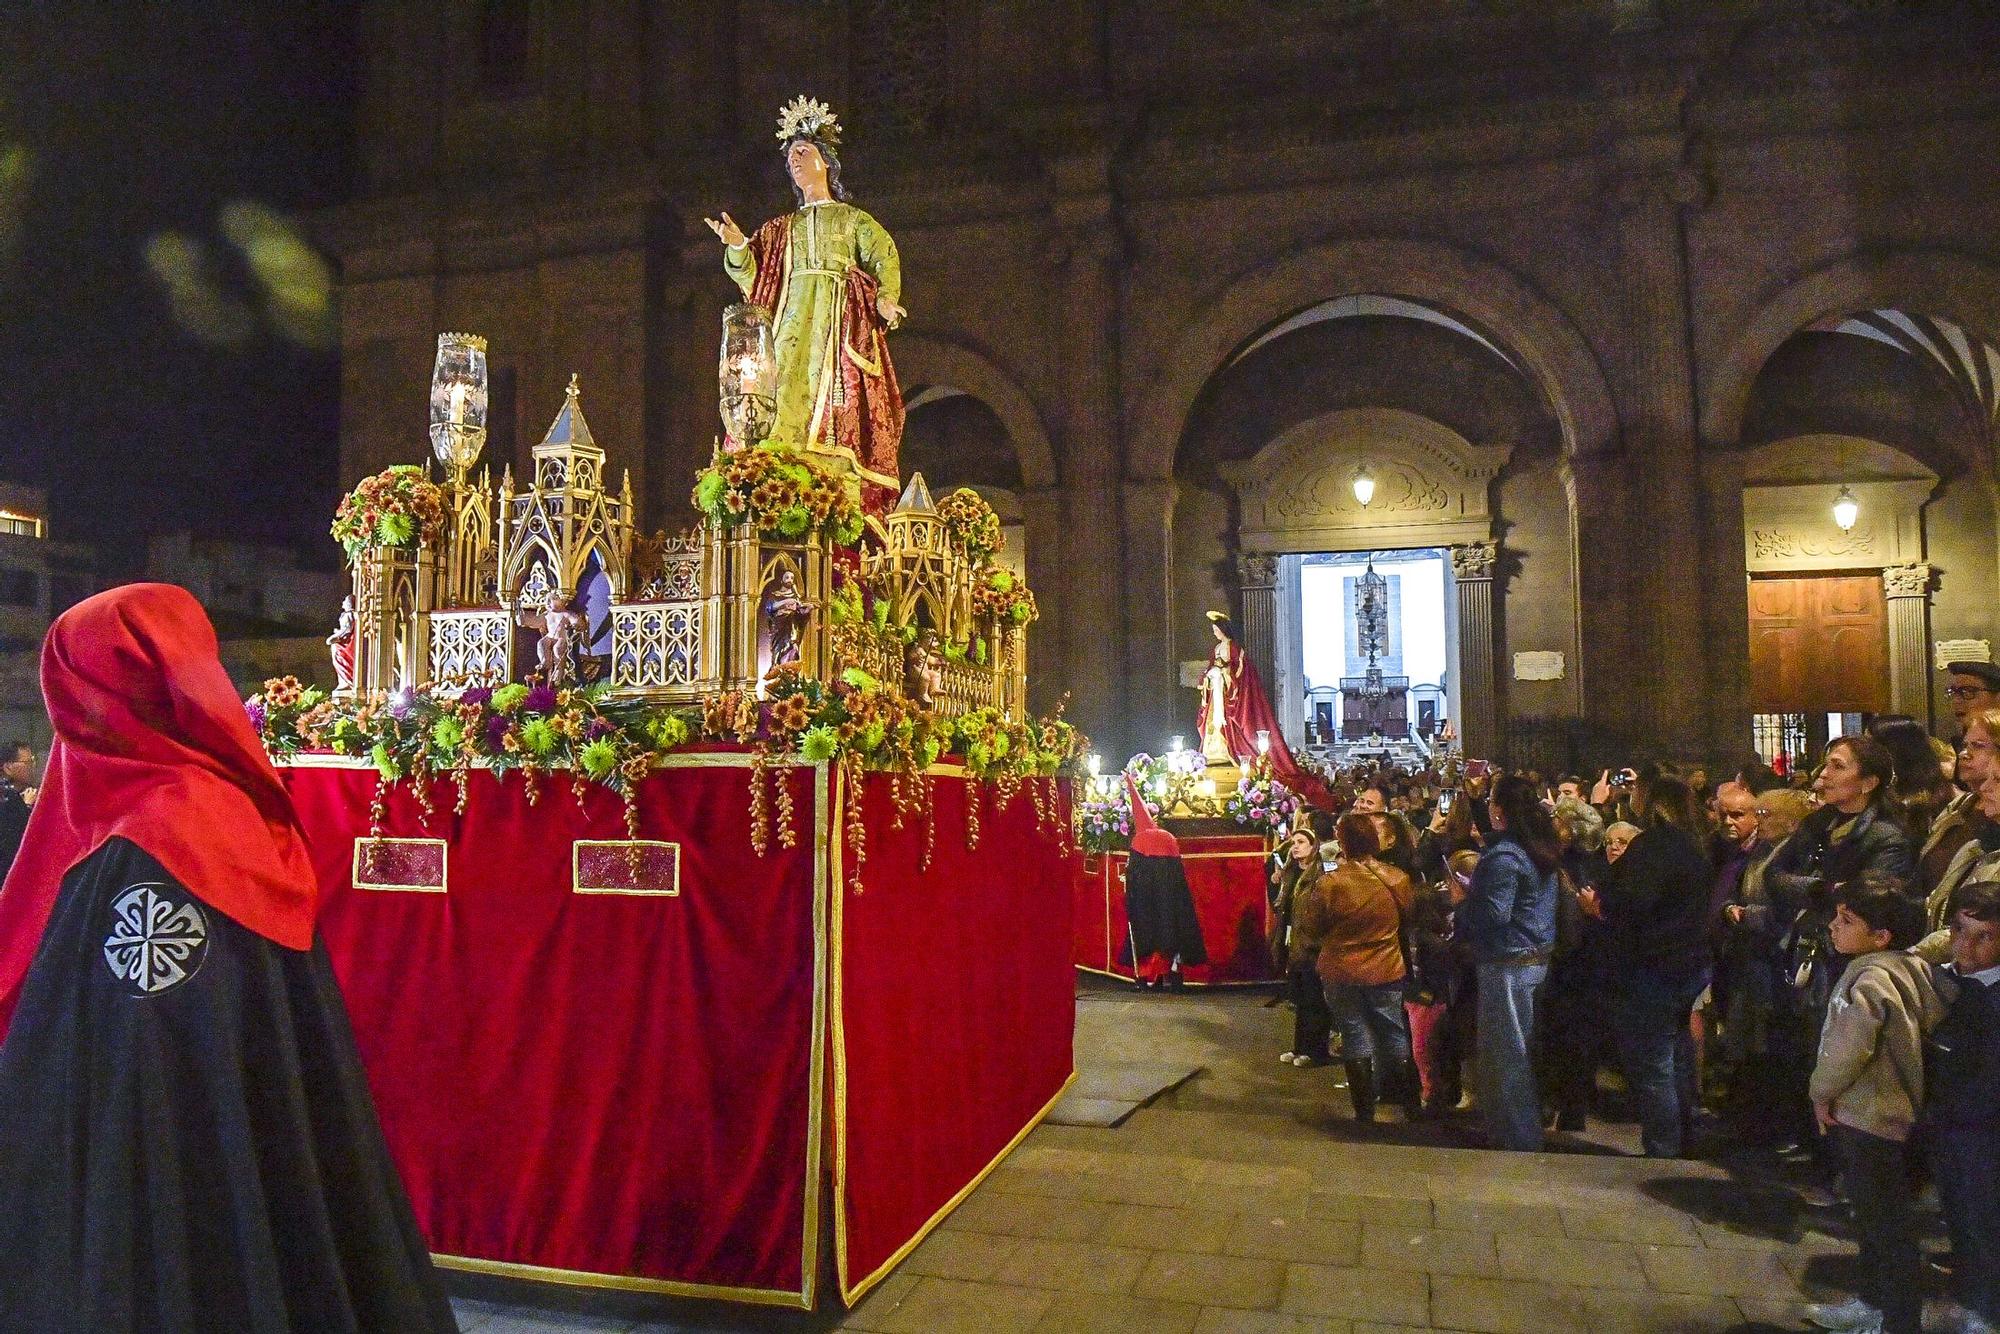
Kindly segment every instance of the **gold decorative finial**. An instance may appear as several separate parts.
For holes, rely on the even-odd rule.
[[[568,382],[566,392],[569,397],[574,398],[578,396],[579,392],[579,374],[573,371]]]
[[[781,108],[776,135],[781,144],[802,137],[814,139],[834,148],[839,146],[841,127],[832,108],[823,102],[800,95]]]

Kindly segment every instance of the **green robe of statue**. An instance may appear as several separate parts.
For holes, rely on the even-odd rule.
[[[769,444],[840,454],[852,460],[866,481],[893,489],[897,484],[895,453],[901,431],[902,406],[888,359],[883,325],[871,302],[877,294],[900,305],[901,279],[898,251],[890,234],[867,212],[839,201],[808,205],[764,225],[744,246],[725,249],[724,267],[748,298],[771,310],[779,392]],[[867,280],[857,283],[849,277],[855,270]]]

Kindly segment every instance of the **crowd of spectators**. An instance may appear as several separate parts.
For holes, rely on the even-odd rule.
[[[2000,1323],[2000,668],[1956,663],[1949,688],[1957,745],[1937,740],[1910,718],[1885,717],[1828,744],[1814,766],[1788,780],[1753,758],[1713,782],[1704,766],[1646,763],[1587,776],[1496,772],[1477,760],[1405,773],[1379,766],[1335,776],[1343,813],[1307,811],[1282,847],[1272,885],[1272,948],[1295,1013],[1287,1065],[1341,1064],[1355,1119],[1372,1123],[1385,1103],[1413,1119],[1476,1111],[1492,1147],[1540,1150],[1549,1131],[1583,1131],[1601,1104],[1600,1071],[1618,1075],[1647,1156],[1688,1156],[1721,1138],[1760,1146],[1839,1187],[1852,1211],[1864,1278],[1855,1299],[1809,1313],[1822,1328],[1918,1330],[1923,1287],[1911,1169],[1930,1173],[1950,1237],[1955,1301],[1921,1309],[1922,1329],[1990,1330]]]

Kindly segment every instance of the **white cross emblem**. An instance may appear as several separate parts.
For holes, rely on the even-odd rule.
[[[175,902],[167,885],[141,884],[128,888],[113,903],[114,922],[102,948],[112,975],[131,984],[138,994],[154,994],[180,984],[196,971],[205,955],[208,928],[199,907],[191,901]]]

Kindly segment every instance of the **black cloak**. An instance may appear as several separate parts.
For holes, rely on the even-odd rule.
[[[0,1053],[0,1331],[42,1334],[173,1334],[180,1331],[424,1334],[458,1328],[381,1135],[342,1002],[322,945],[301,953],[278,945],[213,910],[137,845],[114,837],[65,876]]]
[[[1126,905],[1130,934],[1119,961],[1131,963],[1159,953],[1171,958],[1177,955],[1183,965],[1207,964],[1208,958],[1182,862],[1178,856],[1154,856],[1135,852],[1130,853],[1126,874]]]

